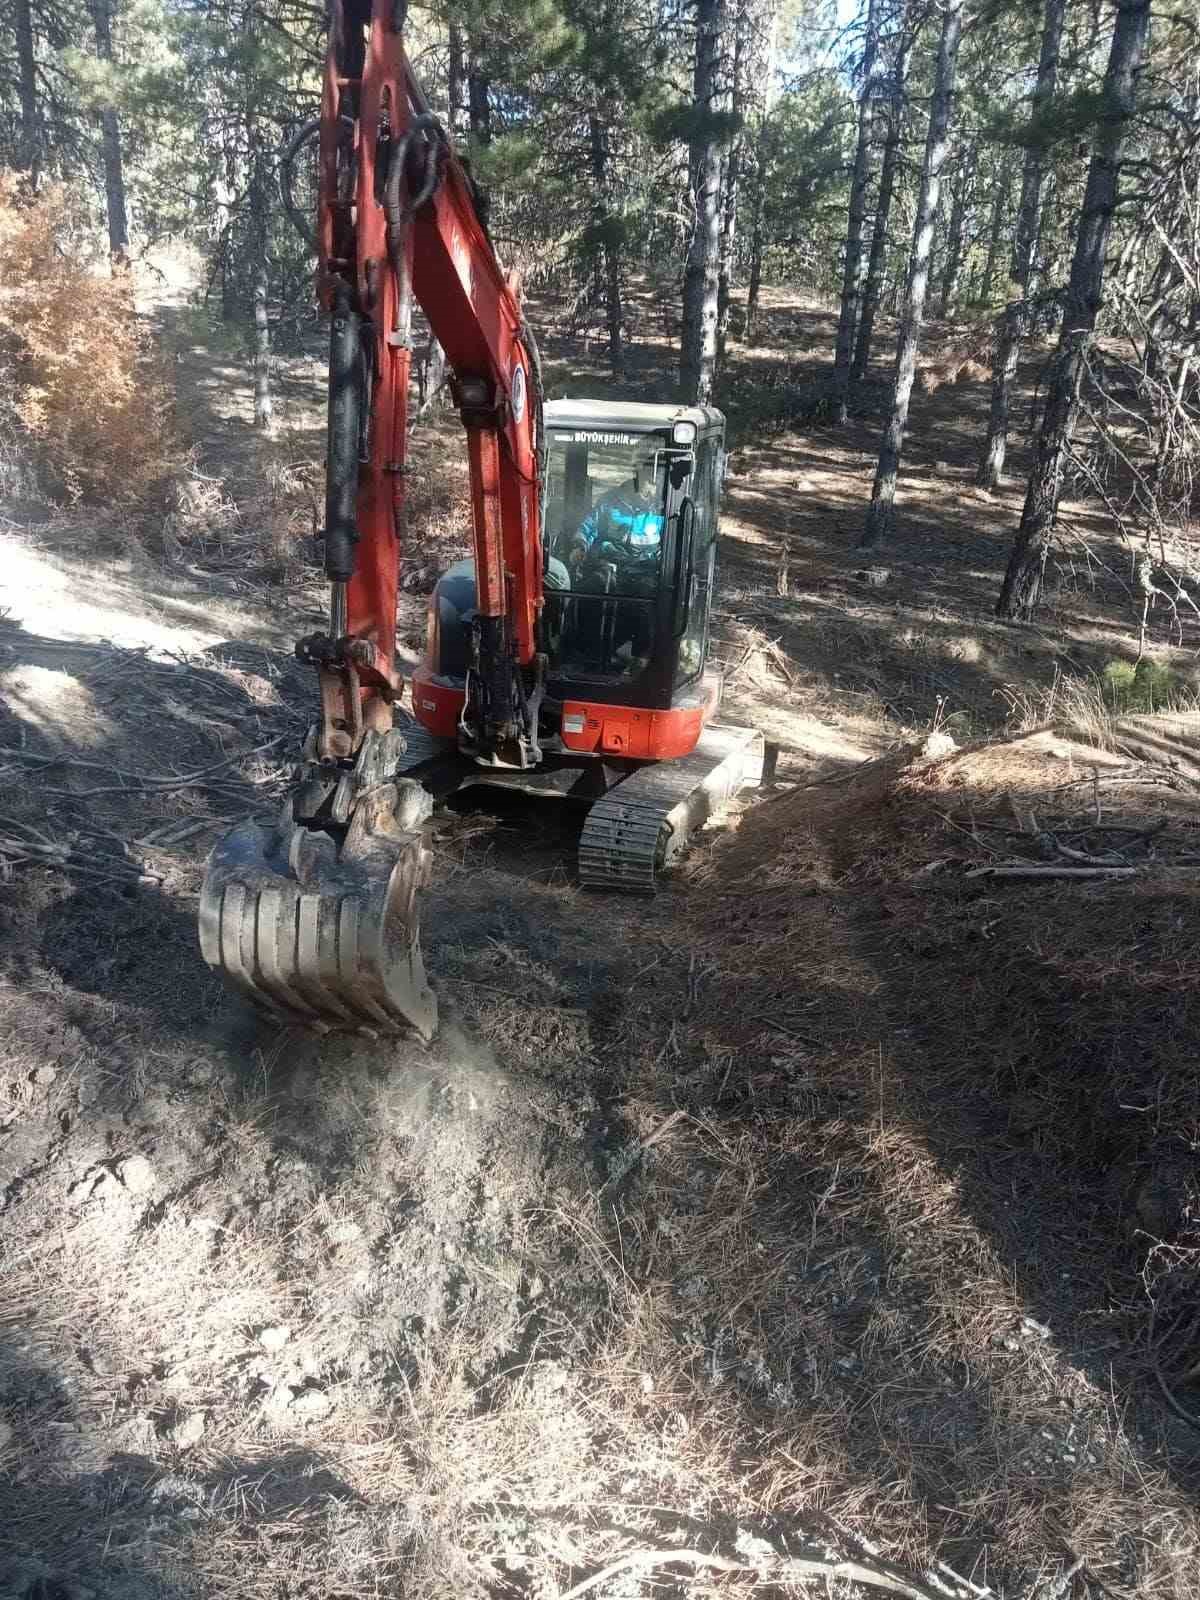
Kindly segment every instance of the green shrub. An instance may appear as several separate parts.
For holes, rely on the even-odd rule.
[[[1102,679],[1106,703],[1116,713],[1148,713],[1172,708],[1189,696],[1185,682],[1178,672],[1167,664],[1144,658],[1135,665],[1126,661],[1112,661],[1103,668]]]

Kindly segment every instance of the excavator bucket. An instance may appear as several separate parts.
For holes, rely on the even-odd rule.
[[[372,1038],[408,1032],[429,1041],[437,1029],[437,1001],[426,980],[419,942],[417,900],[427,876],[428,851],[421,832],[397,822],[397,786],[387,785],[360,799],[346,827],[332,832],[293,822],[290,808],[273,828],[252,821],[237,825],[214,847],[202,886],[199,925],[203,958],[257,1005],[280,1018],[320,1031],[349,1030]]]

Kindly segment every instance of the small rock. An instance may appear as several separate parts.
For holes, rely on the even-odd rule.
[[[319,1421],[328,1416],[332,1409],[332,1401],[326,1393],[318,1389],[307,1390],[295,1397],[290,1408],[292,1414],[307,1422]]]
[[[938,759],[956,751],[958,747],[952,736],[941,730],[934,730],[927,736],[921,748],[920,754],[923,759]]]
[[[290,1412],[295,1396],[293,1389],[285,1384],[277,1384],[268,1394],[264,1402],[264,1412],[278,1420]]]
[[[157,1177],[153,1168],[145,1156],[138,1154],[134,1154],[119,1162],[116,1169],[116,1175],[123,1186],[130,1194],[145,1194],[157,1186]]]
[[[290,1328],[283,1326],[271,1326],[261,1330],[258,1336],[258,1342],[265,1349],[269,1351],[277,1351],[282,1349],[290,1340],[292,1336]]]
[[[345,1219],[334,1224],[328,1229],[327,1237],[331,1243],[338,1245],[348,1244],[357,1241],[362,1235],[362,1229],[360,1225],[351,1219]]]
[[[188,1225],[191,1230],[204,1235],[210,1235],[221,1231],[219,1223],[215,1219],[201,1216],[192,1218]]]
[[[193,1480],[177,1474],[168,1473],[157,1481],[150,1490],[150,1498],[156,1503],[167,1501],[180,1501],[194,1506],[203,1505],[206,1497],[203,1486]]]
[[[1028,1337],[1034,1337],[1040,1340],[1049,1340],[1052,1336],[1051,1328],[1029,1316],[1023,1316],[1020,1325],[1020,1332]]]
[[[171,1442],[179,1449],[190,1448],[199,1442],[205,1433],[206,1425],[206,1414],[200,1410],[189,1414],[169,1430],[168,1436]]]
[[[86,1203],[92,1196],[97,1184],[98,1174],[93,1172],[78,1180],[69,1187],[67,1194],[68,1202],[77,1206]]]
[[[881,587],[887,584],[891,578],[891,570],[880,566],[857,570],[853,575],[856,580],[871,587]]]
[[[58,1074],[56,1069],[49,1065],[40,1065],[30,1073],[30,1082],[39,1087],[49,1086],[56,1081]]]

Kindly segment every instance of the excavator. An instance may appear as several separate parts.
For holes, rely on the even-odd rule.
[[[328,627],[297,641],[296,656],[315,671],[320,703],[280,816],[238,824],[214,846],[201,890],[198,928],[203,958],[260,1008],[314,1030],[434,1037],[438,1006],[425,972],[419,938],[419,895],[429,873],[428,823],[436,804],[477,783],[568,799],[584,809],[578,871],[584,886],[646,894],[713,810],[763,777],[762,734],[715,721],[722,684],[707,662],[724,452],[724,417],[711,407],[546,399],[537,342],[524,317],[518,285],[502,271],[469,174],[429,106],[404,51],[405,0],[332,0],[320,115],[296,133],[280,160],[284,204],[317,253],[317,295],[330,320],[324,566],[330,587]],[[396,649],[397,596],[404,524],[414,304],[445,352],[452,396],[464,426],[470,478],[471,558],[451,566],[431,594],[424,656],[411,678],[411,713],[404,713]],[[316,236],[292,198],[294,159],[308,141],[317,144]]]

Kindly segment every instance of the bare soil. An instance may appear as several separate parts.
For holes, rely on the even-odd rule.
[[[571,816],[501,805],[441,817],[423,941],[447,1022],[432,1048],[319,1041],[273,1030],[230,999],[199,962],[192,922],[205,851],[226,823],[279,802],[312,692],[289,647],[319,612],[320,588],[294,546],[310,522],[321,429],[317,369],[289,364],[281,438],[264,448],[245,439],[245,372],[195,319],[175,318],[181,406],[199,450],[194,488],[158,552],[58,514],[4,522],[7,615],[0,636],[0,1051],[0,1598],[515,1596],[552,1600],[614,1563],[599,1600],[827,1585],[779,1573],[782,1560],[851,1558],[965,1592],[938,1564],[1007,1600],[1193,1595],[1198,1552],[1193,1207],[1200,1114],[1194,1060],[1197,819],[1193,721],[1103,731],[1116,752],[1025,730],[1057,677],[1138,653],[1122,554],[1081,502],[1044,621],[1019,630],[989,617],[1020,492],[981,497],[969,485],[987,390],[977,379],[917,396],[897,546],[866,561],[853,548],[870,483],[878,423],[778,425],[831,347],[830,317],[777,293],[754,351],[736,348],[729,402],[737,434],[716,651],[728,666],[728,711],[782,742],[781,784],[700,839],[680,877],[645,906],[587,895],[573,882]],[[456,549],[460,488],[444,416],[427,428],[401,637],[417,649],[427,572]],[[1126,879],[1009,883],[969,873],[1064,846],[1135,866]],[[553,391],[614,393],[585,341],[552,329],[544,341]],[[624,393],[666,394],[670,354],[649,301]],[[935,722],[965,747],[934,761],[920,751]],[[670,1562],[685,1547],[739,1571]]]

